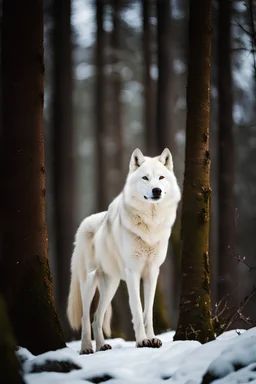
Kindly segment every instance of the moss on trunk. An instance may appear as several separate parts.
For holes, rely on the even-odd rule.
[[[211,9],[211,0],[190,0],[189,38],[189,54],[187,98],[186,152],[184,186],[183,194],[182,229],[182,284],[179,320],[174,340],[187,339],[193,339],[202,342],[206,342],[214,338],[211,316],[211,306],[209,288],[209,258],[208,254],[209,244],[210,198],[211,191],[210,182],[209,129],[210,95],[211,34],[211,23],[210,19]]]

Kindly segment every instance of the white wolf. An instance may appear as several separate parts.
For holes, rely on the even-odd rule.
[[[152,318],[153,304],[160,264],[164,262],[166,257],[168,242],[176,215],[177,206],[180,199],[180,191],[173,170],[172,155],[167,147],[160,156],[152,158],[144,156],[139,149],[135,149],[131,157],[128,176],[123,190],[109,206],[107,211],[92,215],[83,221],[77,231],[71,265],[71,282],[67,310],[69,321],[73,329],[79,329],[82,321],[82,336],[81,353],[92,353],[90,314],[90,306],[97,286],[99,291],[99,302],[92,326],[97,351],[112,348],[104,342],[103,329],[106,335],[110,334],[111,301],[117,289],[121,279],[125,280],[128,288],[129,300],[137,347],[161,347],[161,341],[155,337]],[[143,312],[140,296],[140,279],[143,279],[144,296],[144,310]]]

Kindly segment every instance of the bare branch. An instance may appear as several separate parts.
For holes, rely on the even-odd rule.
[[[254,20],[253,7],[253,0],[248,0],[248,8],[250,24],[251,32],[250,34],[251,38],[251,45],[252,51],[253,51],[256,45],[256,32]],[[254,53],[253,56],[253,61],[254,71],[255,81],[256,79],[256,58]]]
[[[242,24],[241,24],[237,21],[236,20],[236,25],[245,33],[250,37],[251,37],[251,32],[249,31],[245,28],[244,28]]]
[[[229,319],[225,325],[223,329],[223,333],[224,332],[238,319],[241,319],[241,317],[243,317],[242,320],[244,320],[245,317],[242,314],[242,312],[245,307],[253,297],[256,293],[256,287],[254,287],[249,295],[244,298],[239,307],[233,314]]]
[[[256,266],[252,266],[246,261],[246,257],[244,256],[242,257],[239,255],[240,256],[236,256],[235,259],[240,263],[244,264],[249,270],[249,272],[254,271],[256,270]]]

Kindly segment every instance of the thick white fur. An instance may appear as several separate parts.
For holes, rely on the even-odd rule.
[[[171,229],[176,217],[177,206],[180,199],[180,191],[173,170],[172,155],[166,148],[160,156],[152,158],[143,156],[140,150],[136,149],[131,156],[129,173],[123,190],[109,206],[107,211],[91,215],[82,222],[76,234],[75,243],[71,266],[71,281],[67,311],[70,324],[74,329],[78,329],[82,323],[82,338],[81,353],[92,353],[90,317],[90,306],[97,286],[100,297],[92,326],[97,350],[109,348],[104,341],[102,327],[106,333],[110,333],[110,304],[121,279],[126,280],[129,296],[129,302],[131,310],[137,346],[152,346],[150,340],[154,339],[153,321],[152,316],[155,291],[160,266],[165,260]],[[152,188],[160,188],[162,192],[160,200],[153,200]],[[144,310],[142,306],[140,296],[140,282],[142,278],[144,289]],[[148,181],[142,178],[147,175]]]

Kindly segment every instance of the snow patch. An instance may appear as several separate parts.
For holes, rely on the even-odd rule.
[[[245,383],[251,380],[256,380],[256,364],[249,364],[256,353],[256,327],[248,331],[229,331],[219,337],[214,341],[202,345],[196,341],[173,341],[174,332],[167,332],[158,336],[163,344],[160,349],[146,348],[135,348],[135,342],[121,339],[112,339],[107,342],[112,346],[112,350],[95,353],[91,355],[79,355],[80,341],[69,342],[66,348],[53,352],[49,352],[35,357],[23,348],[18,351],[19,355],[25,356],[24,368],[25,372],[25,379],[27,384],[82,384],[96,382],[105,382],[109,384],[157,384],[161,383],[190,384],[200,384],[203,377],[209,366],[217,372],[218,369],[229,374],[223,378],[218,377],[214,383],[223,384]],[[29,373],[34,363],[44,363],[48,359],[60,361],[71,361],[82,368],[67,373],[57,372]],[[230,373],[229,364],[233,365],[241,362],[249,366]]]
[[[249,365],[256,362],[256,340],[255,327],[234,339],[232,339],[227,348],[224,349],[217,358],[212,361],[210,365],[204,378],[203,383],[208,383],[214,380],[228,375],[231,373]]]

